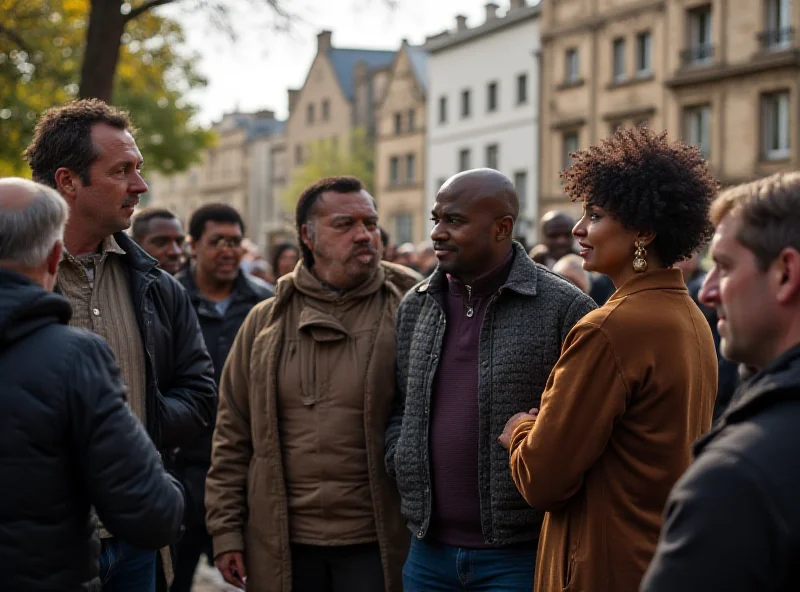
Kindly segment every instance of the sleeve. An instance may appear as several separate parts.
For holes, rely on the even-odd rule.
[[[197,316],[188,295],[178,283],[173,281],[172,286],[174,302],[172,324],[175,366],[172,385],[157,398],[160,408],[160,449],[169,449],[188,444],[200,435],[213,424],[217,403],[217,396],[212,362],[205,345]]]
[[[595,302],[588,296],[580,292],[574,299],[570,305],[564,317],[561,328],[561,341],[563,342],[572,330],[575,325],[587,314],[598,307]]]
[[[164,470],[157,452],[140,422],[133,416],[125,403],[125,388],[117,364],[109,347],[100,339],[93,336],[81,348],[80,354],[72,366],[70,402],[75,452],[80,461],[77,465],[83,484],[104,526],[114,535],[139,548],[156,550],[175,542],[181,534],[185,505],[182,489]]]
[[[407,298],[414,297],[409,295],[401,304],[398,309],[396,321],[396,376],[395,399],[385,435],[385,463],[387,472],[390,477],[396,478],[395,459],[396,449],[402,426],[405,407],[411,339],[413,332],[410,328],[404,327],[404,323]]]
[[[747,592],[755,590],[782,590],[784,573],[779,562],[783,525],[789,523],[775,506],[769,493],[768,480],[747,461],[728,453],[707,451],[701,455],[678,482],[669,497],[661,537],[654,557],[641,585],[641,592],[715,592]]]
[[[613,347],[604,331],[593,324],[579,323],[567,337],[560,357],[549,377],[537,420],[519,425],[512,436],[510,451],[511,472],[517,488],[531,506],[546,511],[559,507],[579,490],[583,482],[583,476],[604,451],[616,420],[625,412],[629,391],[620,369]]]
[[[215,557],[224,552],[244,551],[244,531],[247,507],[247,485],[249,465],[253,455],[249,401],[250,389],[249,379],[252,349],[264,310],[261,306],[257,306],[249,314],[237,335],[223,370],[220,385],[220,403],[213,439],[211,467],[206,480],[207,529],[212,537]]]

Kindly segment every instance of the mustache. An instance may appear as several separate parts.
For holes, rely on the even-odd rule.
[[[434,242],[433,244],[434,250],[455,251],[455,247],[449,246],[444,243],[438,242]]]
[[[352,249],[348,257],[354,257],[363,254],[369,254],[377,256],[378,253],[376,249],[370,246],[363,245],[357,246]]]
[[[129,207],[134,206],[138,203],[139,199],[140,198],[136,195],[128,195],[123,202],[123,207]]]

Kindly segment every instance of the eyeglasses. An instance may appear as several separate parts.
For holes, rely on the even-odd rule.
[[[242,237],[219,237],[214,240],[209,242],[210,246],[216,249],[220,250],[226,247],[235,250],[239,250],[242,246]]]

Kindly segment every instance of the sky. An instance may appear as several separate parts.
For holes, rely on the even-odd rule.
[[[317,32],[324,29],[333,31],[332,40],[333,46],[397,50],[404,38],[414,45],[424,42],[425,37],[455,27],[455,16],[463,13],[470,28],[484,23],[486,0],[397,0],[398,7],[391,11],[384,0],[284,0],[285,4],[300,16],[289,32],[275,32],[271,12],[267,9],[254,9],[262,0],[230,0],[226,3],[232,7],[229,19],[237,36],[235,42],[217,27],[207,13],[187,12],[185,3],[178,2],[159,9],[161,13],[177,19],[184,27],[187,39],[186,50],[199,55],[198,71],[208,79],[208,85],[202,90],[191,94],[189,98],[201,108],[197,123],[206,125],[219,120],[225,112],[272,109],[280,119],[287,116],[287,88],[301,88],[316,52]],[[509,0],[494,0],[500,7],[498,14],[503,15],[508,8]]]

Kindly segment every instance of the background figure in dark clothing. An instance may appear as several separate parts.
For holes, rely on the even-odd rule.
[[[403,574],[405,592],[463,590],[461,578],[469,578],[473,590],[531,590],[533,583],[537,539],[544,514],[528,506],[513,484],[506,455],[495,439],[514,410],[538,406],[547,378],[560,353],[562,342],[575,323],[595,306],[588,297],[563,278],[530,261],[523,247],[512,240],[519,201],[511,181],[493,169],[478,169],[457,174],[440,188],[433,211],[434,227],[430,235],[440,264],[434,274],[406,295],[397,314],[397,396],[386,437],[386,462],[388,473],[395,478],[402,498],[402,509],[414,537]]]
[[[158,261],[159,268],[172,275],[177,274],[184,264],[183,257],[183,248],[185,240],[185,234],[180,220],[169,210],[158,208],[144,208],[135,215],[132,220],[131,236],[149,255]]]
[[[235,209],[225,204],[209,204],[198,209],[191,217],[189,226],[196,263],[189,269],[183,271],[176,277],[187,291],[197,314],[204,339],[214,366],[215,381],[218,385],[222,370],[237,333],[251,309],[260,302],[272,296],[272,292],[255,283],[239,268],[243,252],[242,241],[245,230],[242,218]],[[175,460],[175,471],[190,490],[194,505],[186,531],[178,545],[172,592],[190,592],[194,573],[201,553],[213,560],[212,542],[205,525],[205,479],[211,463],[211,446],[214,424],[212,421],[206,432],[193,443],[178,450]]]
[[[716,307],[707,306],[700,301],[699,293],[707,274],[699,267],[699,254],[696,254],[690,259],[676,263],[675,267],[681,270],[690,295],[700,309],[710,326],[717,354],[718,364],[718,391],[713,414],[713,421],[717,420],[724,413],[731,401],[736,390],[740,383],[740,372],[739,365],[721,355],[720,348],[720,336],[717,328],[718,318]]]
[[[701,302],[718,310],[722,355],[759,371],[742,385],[735,400],[714,428],[694,446],[696,459],[670,493],[658,549],[641,585],[642,592],[786,592],[800,590],[800,546],[797,539],[800,532],[800,465],[797,458],[800,447],[800,245],[800,173],[783,173],[725,191],[716,201],[711,213],[716,229],[711,250],[714,265],[700,293]]]
[[[184,503],[180,486],[164,472],[157,453],[144,430],[127,407],[120,371],[107,344],[94,334],[66,326],[72,312],[66,299],[53,293],[69,207],[55,190],[20,179],[1,179],[0,184],[0,404],[0,469],[4,485],[0,491],[0,591],[84,592],[100,590],[99,569],[100,540],[95,533],[96,520],[89,510],[93,505],[108,529],[126,545],[153,551],[174,541],[179,535],[183,519]]]

